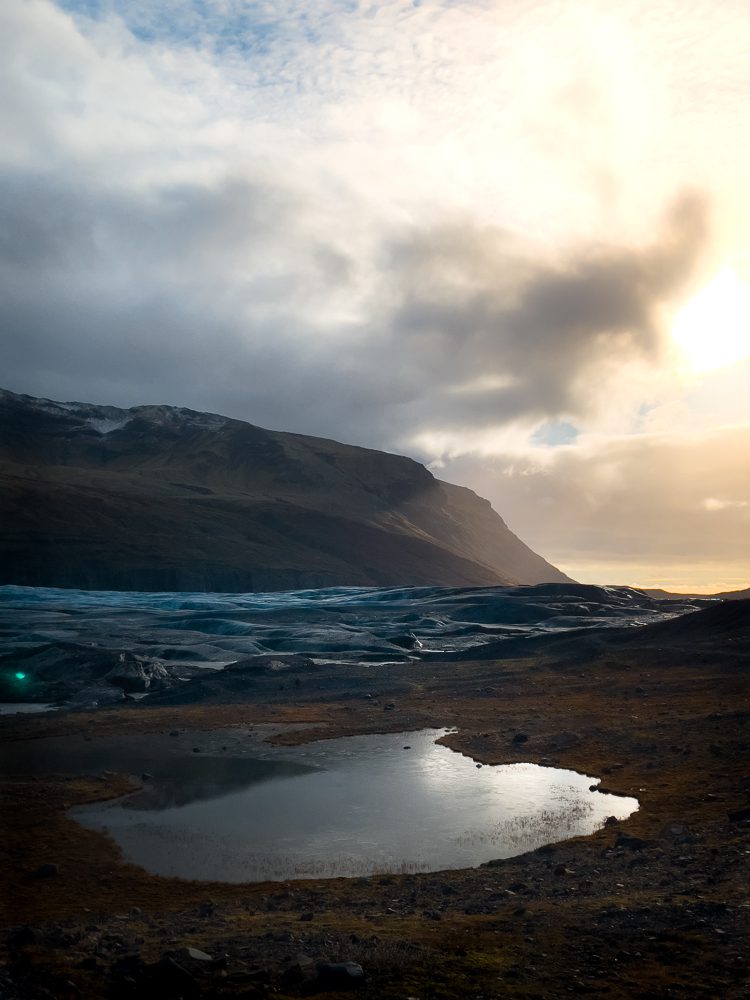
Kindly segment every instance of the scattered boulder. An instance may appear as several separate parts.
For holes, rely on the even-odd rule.
[[[514,881],[508,885],[508,890],[514,893],[524,892],[528,890],[528,886],[524,883],[520,881]]]
[[[282,972],[281,981],[282,985],[286,987],[293,987],[305,983],[309,983],[315,980],[318,974],[318,971],[314,960],[308,956],[303,954],[299,954],[294,959]]]
[[[690,839],[690,834],[687,825],[681,822],[670,822],[665,826],[661,832],[661,837],[678,842],[684,842]]]
[[[21,947],[35,944],[37,940],[37,935],[33,928],[27,925],[20,925],[12,929],[8,935],[7,942],[10,948]]]
[[[61,703],[71,701],[76,704],[111,703],[123,700],[125,692],[143,692],[169,680],[169,673],[161,662],[151,657],[80,643],[59,641],[47,645],[0,656],[0,688],[3,688],[7,668],[24,671],[25,677],[22,690],[17,683],[7,690],[0,691],[3,700]]]
[[[169,996],[175,996],[190,997],[199,995],[200,989],[195,977],[169,954],[165,954],[150,970],[154,985]]]
[[[204,951],[191,947],[183,947],[174,953],[174,959],[181,963],[189,962],[204,963],[213,963],[214,959]]]
[[[524,732],[517,732],[512,739],[513,744],[519,745],[527,742],[529,738],[528,734]]]
[[[336,990],[341,989],[354,989],[364,985],[365,975],[362,966],[352,961],[346,961],[337,963],[322,963],[317,966],[318,976],[318,982],[322,989]]]
[[[37,878],[49,878],[56,877],[59,873],[59,866],[55,863],[44,863],[34,873]]]
[[[622,832],[620,832],[615,842],[615,848],[627,848],[634,851],[640,851],[647,847],[649,843],[641,838]]]
[[[101,968],[99,961],[95,956],[86,956],[78,962],[78,967],[82,969],[97,970]]]
[[[568,749],[580,743],[582,738],[579,733],[571,732],[563,732],[549,737],[549,744],[555,749],[559,750]]]
[[[153,686],[157,686],[168,679],[169,675],[163,664],[158,660],[148,657],[141,656],[128,652],[120,652],[117,665],[105,675],[105,680],[112,686],[121,688],[125,693],[145,693]]]
[[[111,976],[117,977],[126,976],[140,978],[144,973],[146,969],[146,965],[141,957],[138,953],[132,953],[123,956],[115,961],[110,967],[109,971]],[[84,968],[98,968],[99,964],[95,957],[90,957],[89,959],[84,959],[79,965]]]
[[[221,674],[230,675],[244,674],[249,675],[262,675],[270,673],[312,671],[318,669],[312,658],[296,654],[260,654],[247,657],[227,665],[217,676],[221,679]]]

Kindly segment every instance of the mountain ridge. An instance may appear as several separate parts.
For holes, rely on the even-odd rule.
[[[414,459],[311,436],[267,430],[234,418],[159,404],[124,408],[77,402],[58,402],[0,390],[0,475],[2,483],[0,582],[36,586],[63,586],[83,589],[256,591],[344,585],[383,586],[417,585],[478,586],[570,581],[568,577],[522,543],[487,502],[467,488],[441,482]]]

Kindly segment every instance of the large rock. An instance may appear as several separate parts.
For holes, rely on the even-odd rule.
[[[365,975],[362,966],[351,961],[332,963],[319,963],[318,968],[318,983],[323,990],[340,990],[357,989],[365,984]]]
[[[119,654],[117,665],[107,673],[106,680],[112,685],[130,693],[145,692],[167,680],[169,675],[163,664],[157,660],[124,652]]]
[[[68,642],[56,642],[28,649],[20,649],[0,657],[0,700],[15,702],[59,702],[74,699],[80,704],[101,704],[121,701],[125,692],[144,692],[169,686],[172,682],[169,671],[159,660],[125,651]]]

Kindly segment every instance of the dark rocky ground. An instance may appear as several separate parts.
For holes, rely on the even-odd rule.
[[[565,766],[602,777],[607,789],[639,797],[639,812],[592,835],[477,869],[439,873],[236,886],[155,878],[122,860],[111,841],[70,821],[65,810],[73,804],[123,793],[131,779],[113,774],[66,775],[63,757],[57,774],[7,774],[3,781],[2,833],[3,925],[0,994],[4,997],[324,997],[350,991],[372,998],[606,998],[738,1000],[750,997],[750,688],[750,605],[740,602],[603,641],[563,642],[523,659],[408,664],[352,673],[349,667],[315,684],[303,672],[260,682],[230,703],[204,702],[0,720],[5,758],[15,742],[56,734],[77,740],[137,732],[201,731],[247,724],[307,724],[280,732],[277,741],[297,743],[346,733],[409,730],[428,725],[459,727],[445,738],[455,749],[488,763],[528,760]]]

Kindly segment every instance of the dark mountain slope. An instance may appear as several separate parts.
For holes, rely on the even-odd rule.
[[[306,436],[268,431],[233,419],[167,406],[146,406],[124,409],[79,403],[58,403],[0,391],[0,476],[2,483],[0,546],[0,583],[106,589],[247,591],[342,585],[481,585],[565,581],[569,579],[522,543],[485,501],[467,489],[443,483],[411,459]]]

